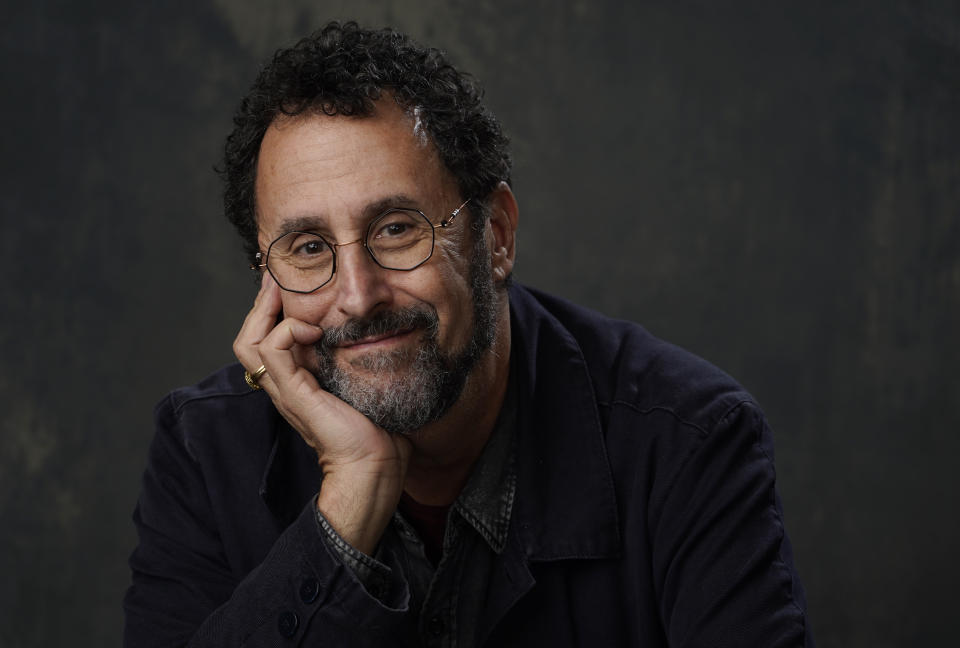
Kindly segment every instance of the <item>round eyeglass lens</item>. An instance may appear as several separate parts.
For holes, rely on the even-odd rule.
[[[434,227],[421,211],[410,209],[395,209],[385,213],[372,222],[367,230],[366,247],[378,264],[387,269],[404,270],[412,270],[432,256],[434,241]]]
[[[334,271],[334,254],[330,245],[319,235],[311,233],[294,231],[290,232],[273,242],[268,251],[267,260],[267,267],[279,285],[286,290],[300,292],[311,292],[325,284],[331,279]]]

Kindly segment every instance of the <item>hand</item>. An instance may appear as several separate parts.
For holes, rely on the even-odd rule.
[[[346,403],[321,389],[309,367],[314,362],[312,345],[320,339],[323,332],[320,327],[289,317],[276,324],[281,311],[280,287],[265,271],[259,293],[234,343],[234,352],[243,366],[252,374],[262,363],[267,369],[258,382],[287,421],[316,452],[325,476],[318,499],[318,508],[341,536],[361,552],[372,553],[396,506],[402,491],[411,446],[407,438],[390,435]]]

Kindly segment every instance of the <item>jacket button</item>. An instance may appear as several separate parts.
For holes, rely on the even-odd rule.
[[[291,637],[295,634],[299,624],[298,616],[293,611],[286,611],[281,613],[278,619],[278,629],[281,635],[287,637]]]
[[[428,626],[428,630],[433,636],[437,637],[441,635],[444,629],[444,624],[442,619],[438,616],[434,616],[429,619]]]
[[[299,592],[302,603],[309,604],[316,600],[318,596],[320,587],[318,580],[313,578],[306,578],[301,584]]]

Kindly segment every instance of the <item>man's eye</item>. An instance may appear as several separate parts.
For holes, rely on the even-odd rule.
[[[394,242],[410,238],[416,231],[416,224],[412,221],[410,217],[403,214],[398,214],[379,223],[375,230],[373,238],[384,243],[392,241]]]
[[[409,228],[409,224],[401,222],[393,222],[385,225],[380,231],[379,235],[390,237],[400,236],[406,233]]]
[[[426,221],[415,211],[394,210],[388,213],[373,224],[367,243],[371,247],[374,254],[386,252],[396,252],[416,245],[427,238],[431,232]]]
[[[323,253],[326,246],[320,241],[314,240],[303,243],[297,250],[297,254],[306,255],[315,255]]]

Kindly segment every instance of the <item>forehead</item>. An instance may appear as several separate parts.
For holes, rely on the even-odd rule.
[[[367,117],[329,116],[315,113],[279,118],[269,127],[263,139],[258,160],[256,185],[258,225],[262,235],[278,234],[290,222],[316,222],[318,227],[333,228],[353,227],[369,215],[368,208],[392,196],[405,196],[419,208],[427,209],[456,199],[455,182],[444,166],[430,140],[422,134],[416,115],[407,114],[389,98],[378,102],[374,113]]]

